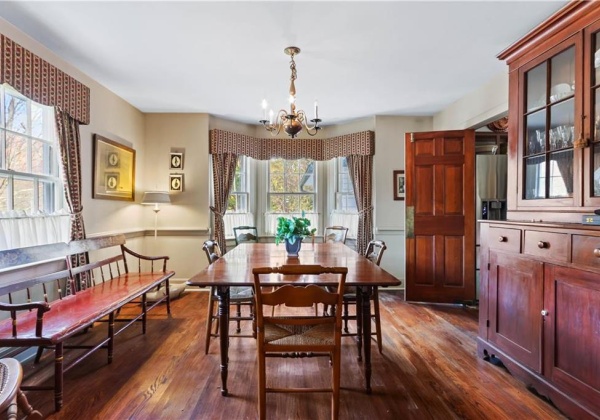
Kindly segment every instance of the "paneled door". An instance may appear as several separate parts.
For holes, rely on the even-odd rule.
[[[473,130],[407,133],[405,137],[406,177],[406,300],[446,303],[458,303],[475,299],[475,169],[475,138]]]

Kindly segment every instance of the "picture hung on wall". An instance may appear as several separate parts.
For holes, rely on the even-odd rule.
[[[104,199],[115,200],[134,201],[135,193],[135,150],[126,146],[94,133],[93,164],[93,173],[92,196],[95,199]]]
[[[393,187],[394,191],[393,196],[394,200],[405,200],[405,179],[404,170],[393,170]]]
[[[169,179],[170,191],[173,192],[182,192],[183,190],[183,174],[171,174],[169,175]]]
[[[183,168],[183,153],[175,152],[171,152],[170,155],[170,169],[175,170],[182,170]]]

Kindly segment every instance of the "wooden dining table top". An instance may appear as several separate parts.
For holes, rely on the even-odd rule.
[[[401,281],[380,267],[342,243],[303,243],[298,257],[288,257],[285,248],[284,244],[277,245],[273,243],[242,243],[237,246],[188,280],[187,284],[193,286],[249,286],[253,285],[252,269],[256,267],[272,267],[290,264],[315,265],[348,267],[346,286],[376,286],[383,287],[400,285]],[[280,274],[272,274],[268,276],[261,276],[261,283],[279,285],[302,282],[307,284],[314,283],[321,285],[336,285],[339,280],[336,276],[322,275],[318,277],[312,276],[286,276],[285,281]]]

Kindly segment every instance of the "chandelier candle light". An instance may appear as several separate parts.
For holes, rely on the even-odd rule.
[[[291,72],[291,79],[289,94],[290,110],[281,109],[277,114],[274,122],[274,113],[272,109],[269,112],[267,121],[267,110],[268,104],[266,100],[262,100],[263,119],[259,121],[265,128],[268,131],[274,136],[278,135],[282,128],[291,138],[295,138],[298,133],[304,128],[307,133],[311,136],[315,136],[321,128],[319,124],[322,120],[318,118],[318,104],[316,99],[314,103],[314,119],[310,120],[311,126],[307,121],[307,116],[303,110],[296,110],[296,94],[295,81],[297,77],[296,67],[294,59],[294,56],[300,53],[300,48],[291,46],[284,49],[284,53],[291,56],[290,68]]]

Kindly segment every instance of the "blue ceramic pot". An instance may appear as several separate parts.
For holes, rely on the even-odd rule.
[[[286,239],[285,241],[286,251],[289,257],[298,257],[302,242],[302,238],[296,238],[296,240],[293,244]]]

